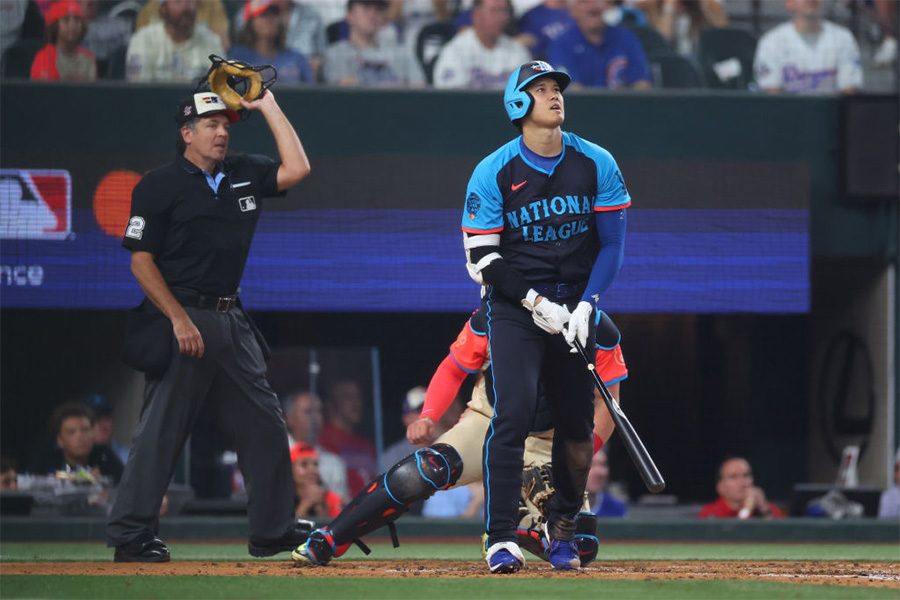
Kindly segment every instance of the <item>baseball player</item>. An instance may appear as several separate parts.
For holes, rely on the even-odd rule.
[[[171,559],[165,543],[157,537],[159,507],[190,430],[207,398],[214,403],[218,417],[237,444],[239,465],[248,485],[249,552],[257,557],[293,550],[306,539],[312,525],[294,518],[294,490],[285,423],[280,403],[266,380],[262,338],[243,311],[237,292],[265,197],[277,196],[309,174],[310,164],[296,132],[269,90],[252,102],[240,100],[244,110],[261,112],[276,141],[280,162],[264,156],[227,155],[231,126],[239,115],[226,107],[220,96],[210,92],[196,93],[179,103],[176,112],[178,154],[173,161],[146,174],[133,190],[131,214],[122,245],[131,251],[131,269],[147,297],[142,305],[143,312],[157,315],[164,326],[167,353],[160,373],[148,374],[144,406],[106,530],[107,544],[115,549],[115,562],[166,562]],[[141,339],[128,339],[125,343],[138,344]]]
[[[433,444],[407,456],[367,485],[345,510],[326,527],[312,532],[307,542],[291,554],[296,563],[323,565],[345,553],[351,543],[386,524],[394,535],[393,522],[408,510],[411,503],[429,497],[438,490],[472,483],[482,479],[482,448],[493,411],[485,385],[484,372],[491,366],[484,311],[478,310],[470,317],[431,380],[419,418],[408,426],[407,437],[414,445],[432,441],[435,425],[453,401],[462,383],[469,374],[479,375],[467,409],[453,427],[438,438]],[[553,432],[545,409],[537,412],[534,430],[526,440],[524,464],[534,475],[522,492],[523,504],[517,534],[520,545],[546,561],[548,544],[542,528],[549,490],[535,479],[550,463]],[[619,383],[628,373],[619,343],[620,333],[606,314],[598,313],[596,368],[613,393],[618,398]],[[577,543],[582,562],[586,565],[595,558],[598,550],[597,521],[587,506],[577,517]],[[594,446],[598,450],[613,432],[614,424],[599,396],[596,400]]]
[[[591,339],[598,301],[620,270],[624,252],[625,208],[632,203],[617,164],[608,151],[560,128],[565,117],[563,92],[571,78],[542,60],[525,64],[511,74],[503,97],[507,114],[522,134],[480,161],[469,182],[462,224],[468,271],[476,282],[487,286],[482,300],[492,361],[485,383],[493,399],[494,412],[484,445],[484,476],[488,565],[493,574],[519,571],[525,560],[517,543],[518,499],[522,482],[523,446],[534,416],[541,382],[555,431],[552,449],[553,481],[556,489],[548,518],[549,560],[555,569],[576,569],[581,567],[575,537],[575,517],[581,506],[592,454],[593,383],[581,359],[571,346]]]

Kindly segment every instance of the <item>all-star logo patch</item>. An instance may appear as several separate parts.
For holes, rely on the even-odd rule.
[[[481,206],[481,199],[477,194],[473,192],[468,197],[466,201],[466,211],[470,219],[474,219]]]

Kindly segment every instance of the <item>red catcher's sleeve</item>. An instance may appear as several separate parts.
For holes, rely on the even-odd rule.
[[[430,417],[436,424],[453,401],[469,372],[464,371],[453,359],[449,354],[442,362],[433,376],[427,388],[426,397],[419,418]]]

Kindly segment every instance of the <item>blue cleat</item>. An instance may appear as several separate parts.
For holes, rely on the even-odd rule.
[[[554,569],[559,570],[572,570],[579,569],[581,565],[578,548],[574,540],[565,541],[559,540],[552,540],[550,544],[549,553],[549,561]]]
[[[487,551],[485,560],[489,566],[491,573],[504,574],[518,572],[525,563],[525,560],[520,549],[516,543],[511,542],[494,543]]]

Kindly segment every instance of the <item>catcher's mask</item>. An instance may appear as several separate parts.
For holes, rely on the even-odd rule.
[[[235,111],[228,108],[217,94],[207,91],[205,92],[197,92],[179,102],[175,116],[176,123],[180,127],[195,118],[212,115],[218,113],[224,113],[232,124],[241,119],[240,115]]]
[[[549,63],[542,61],[532,61],[521,66],[510,75],[504,94],[504,106],[510,120],[514,122],[527,116],[533,108],[533,97],[523,89],[534,80],[543,76],[550,76],[560,85],[560,91],[564,91],[571,81],[570,76],[562,71],[555,70]]]
[[[277,78],[277,71],[272,65],[253,66],[239,61],[227,59],[211,54],[209,58],[212,64],[206,75],[199,82],[196,91],[207,89],[218,95],[229,109],[235,111],[242,120],[249,117],[249,111],[243,109],[240,103],[241,99],[251,102],[261,97],[269,87],[273,85]]]

